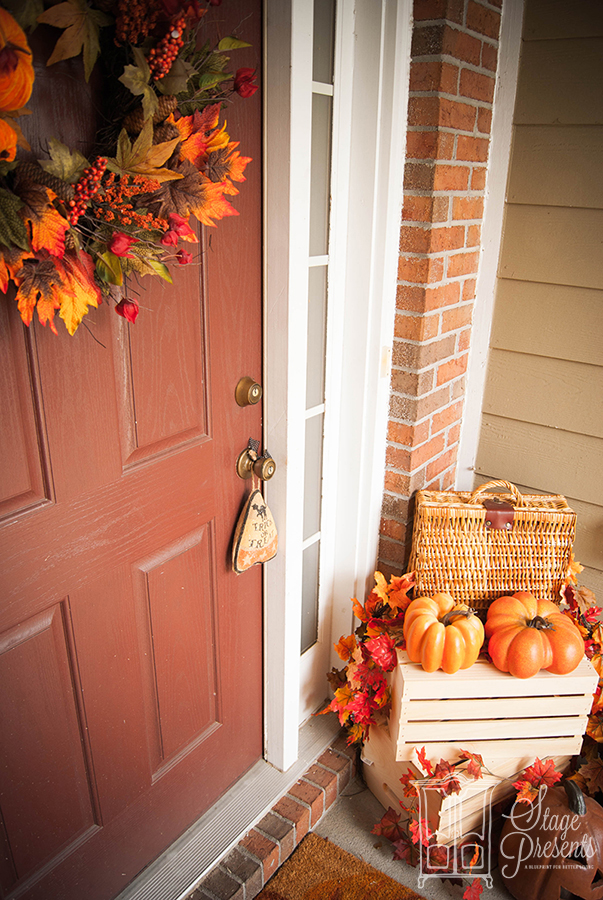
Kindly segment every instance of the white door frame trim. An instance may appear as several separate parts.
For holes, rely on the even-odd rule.
[[[332,633],[348,633],[352,624],[350,596],[364,593],[376,563],[385,466],[385,445],[389,392],[389,359],[395,310],[397,255],[401,211],[411,34],[412,0],[368,0],[341,0],[347,13],[352,5],[356,19],[356,49],[350,154],[361,167],[350,190],[350,215],[346,224],[345,303],[341,379],[341,408],[332,584],[327,592],[332,606]],[[265,443],[277,462],[277,474],[266,486],[267,500],[279,529],[279,555],[265,566],[265,759],[283,771],[297,759],[299,712],[305,366],[309,209],[311,93],[306,82],[311,71],[312,0],[266,0],[265,63],[265,322],[264,333]],[[361,53],[364,32],[378,49],[380,60]],[[361,118],[369,112],[371,127]]]
[[[486,382],[490,337],[493,318],[498,264],[502,236],[507,182],[513,131],[513,120],[521,47],[524,6],[524,0],[512,0],[503,3],[496,83],[494,96],[491,140],[486,185],[486,198],[482,228],[482,249],[477,281],[471,340],[466,380],[466,390],[455,482],[456,490],[471,491],[474,487],[475,465],[480,435],[482,406]]]

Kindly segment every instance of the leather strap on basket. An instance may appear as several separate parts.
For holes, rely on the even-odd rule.
[[[481,501],[479,495],[485,492],[491,492],[490,488],[497,487],[504,487],[513,496],[516,507],[526,507],[527,505],[517,487],[508,481],[502,480],[493,480],[482,485],[475,489],[471,495],[468,502],[472,504],[476,504]]]

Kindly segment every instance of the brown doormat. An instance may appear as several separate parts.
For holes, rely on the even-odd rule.
[[[294,852],[269,881],[255,900],[424,900],[419,895],[327,840],[310,832]]]

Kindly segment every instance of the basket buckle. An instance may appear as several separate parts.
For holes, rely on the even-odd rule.
[[[504,530],[511,531],[514,517],[514,507],[508,502],[495,498],[490,498],[483,501],[483,505],[486,511],[485,522],[486,528],[494,530]]]

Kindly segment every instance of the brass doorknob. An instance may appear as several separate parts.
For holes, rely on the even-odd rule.
[[[266,481],[273,477],[276,471],[276,463],[266,450],[264,456],[258,457],[254,450],[248,447],[239,454],[236,464],[236,470],[239,477],[245,480],[251,478],[254,473],[261,480]]]
[[[240,379],[235,389],[235,398],[238,405],[242,407],[249,405],[253,405],[258,403],[262,396],[262,387],[249,376],[246,376]]]

